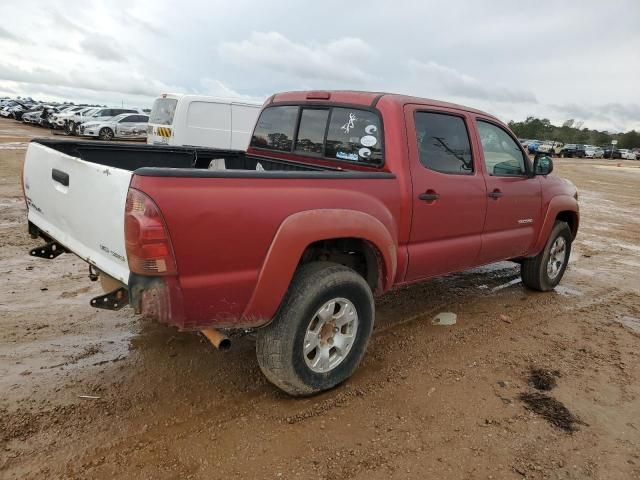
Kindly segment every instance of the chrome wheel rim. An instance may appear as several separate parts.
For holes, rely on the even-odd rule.
[[[328,301],[317,310],[308,324],[304,337],[303,356],[307,367],[315,373],[326,373],[340,365],[348,355],[353,346],[356,337],[358,326],[358,316],[356,308],[350,300],[343,298],[336,298]]]
[[[552,280],[558,276],[565,262],[567,253],[567,243],[564,237],[558,236],[554,241],[551,247],[547,267],[547,271],[548,277]]]

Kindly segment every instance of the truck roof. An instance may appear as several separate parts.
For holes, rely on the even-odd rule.
[[[341,103],[368,106],[373,108],[383,97],[385,102],[395,103],[400,105],[415,104],[460,110],[473,113],[481,114],[493,118],[497,117],[480,110],[457,104],[431,99],[400,94],[383,92],[352,91],[344,90],[317,90],[313,91],[293,91],[274,94],[266,103],[321,101],[327,101],[333,103]]]

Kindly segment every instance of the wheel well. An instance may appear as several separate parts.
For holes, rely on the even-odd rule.
[[[573,239],[575,238],[577,233],[577,222],[578,222],[576,213],[571,211],[565,211],[557,213],[556,220],[566,222],[569,226],[571,230]]]
[[[301,257],[299,265],[305,264],[317,261],[327,261],[336,263],[352,269],[361,275],[367,282],[374,293],[378,290],[381,290],[381,266],[380,255],[376,247],[364,239],[356,238],[338,238],[336,239],[322,240],[310,244],[305,250]]]

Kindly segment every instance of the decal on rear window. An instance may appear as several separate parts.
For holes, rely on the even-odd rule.
[[[381,165],[383,161],[383,136],[378,114],[373,111],[350,108],[315,105],[276,105],[264,109],[261,113],[252,136],[251,147],[289,152],[311,156],[322,157],[372,165]]]

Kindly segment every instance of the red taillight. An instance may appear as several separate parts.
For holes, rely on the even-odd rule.
[[[137,190],[130,188],[127,195],[125,211],[125,243],[130,272],[143,275],[172,275],[177,273],[172,247],[166,226],[158,208],[148,196]]]

